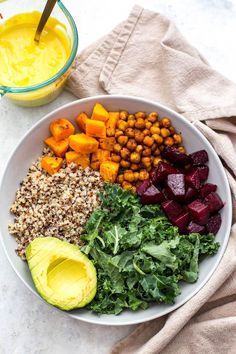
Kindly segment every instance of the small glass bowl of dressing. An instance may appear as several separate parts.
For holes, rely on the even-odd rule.
[[[72,65],[76,56],[78,47],[78,34],[76,26],[72,16],[60,0],[58,0],[46,25],[41,35],[39,43],[34,41],[34,36],[41,14],[46,3],[46,0],[23,0],[19,1],[9,0],[2,3],[0,9],[0,50],[1,54],[0,61],[0,96],[4,95],[10,100],[17,105],[30,107],[43,105],[52,101],[60,94],[67,79],[72,70]]]

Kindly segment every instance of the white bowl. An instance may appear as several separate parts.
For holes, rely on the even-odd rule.
[[[93,107],[96,102],[101,102],[109,111],[126,110],[130,112],[143,111],[149,112],[153,111],[157,111],[161,117],[166,116],[170,117],[177,131],[182,132],[184,143],[188,152],[192,152],[201,149],[207,150],[209,157],[209,165],[210,171],[208,180],[213,183],[217,184],[219,194],[225,203],[225,205],[221,212],[222,218],[222,224],[220,229],[216,236],[216,240],[221,244],[220,248],[217,254],[212,257],[208,257],[201,262],[200,267],[200,273],[198,281],[193,284],[182,284],[182,294],[178,296],[174,305],[154,305],[146,310],[140,310],[135,312],[125,311],[121,314],[117,316],[113,315],[105,315],[99,316],[84,309],[74,310],[67,314],[73,318],[92,323],[107,325],[129,325],[144,322],[164,315],[176,309],[187,301],[199,291],[209,279],[215,270],[223,255],[227,244],[231,226],[232,216],[232,204],[230,190],[224,169],[214,149],[204,136],[190,123],[180,115],[164,106],[155,102],[135,97],[116,95],[110,96],[99,96],[78,100],[63,106],[47,115],[43,118],[29,130],[27,134],[23,137],[11,156],[6,166],[0,186],[0,198],[1,202],[0,215],[0,230],[2,243],[8,258],[13,268],[20,278],[31,291],[39,297],[34,285],[26,262],[24,262],[16,255],[15,250],[17,245],[15,239],[8,233],[8,223],[13,221],[13,217],[9,212],[10,205],[14,200],[16,191],[19,187],[19,184],[26,174],[32,162],[40,156],[43,146],[43,139],[48,136],[49,132],[48,130],[49,124],[53,119],[60,117],[67,117],[73,121],[80,111],[84,111],[90,115]]]

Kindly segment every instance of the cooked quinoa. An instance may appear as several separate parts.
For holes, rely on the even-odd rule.
[[[103,189],[103,183],[99,173],[88,168],[84,169],[71,164],[69,166],[63,165],[59,172],[51,176],[41,169],[41,157],[30,167],[27,177],[22,181],[19,189],[16,193],[16,199],[9,210],[15,215],[14,223],[9,225],[9,232],[15,237],[18,244],[17,253],[20,257],[25,258],[25,248],[34,238],[39,237],[53,236],[77,245],[81,245],[80,235],[86,222],[90,215],[99,204],[98,192]],[[44,154],[48,152],[45,148]]]

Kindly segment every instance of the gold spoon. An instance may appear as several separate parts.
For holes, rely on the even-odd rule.
[[[37,29],[35,34],[34,41],[39,42],[41,34],[46,23],[57,1],[58,0],[48,0],[45,6],[40,19]]]

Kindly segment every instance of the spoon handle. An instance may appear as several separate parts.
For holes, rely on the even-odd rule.
[[[48,0],[45,6],[39,22],[35,35],[34,40],[37,42],[39,42],[40,38],[40,36],[47,21],[57,1],[58,0]]]

